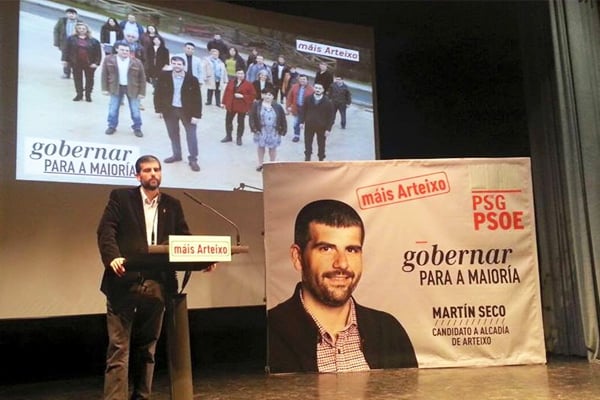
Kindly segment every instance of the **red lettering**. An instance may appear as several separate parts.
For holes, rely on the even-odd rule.
[[[523,216],[523,211],[503,211],[499,212],[491,211],[489,212],[477,212],[473,213],[474,229],[479,230],[483,228],[489,230],[512,230],[510,229],[520,230],[524,229]]]

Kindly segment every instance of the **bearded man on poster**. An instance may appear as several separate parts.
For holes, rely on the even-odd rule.
[[[337,200],[318,200],[308,204],[301,209],[296,218],[293,244],[290,251],[293,266],[301,275],[301,281],[297,285],[291,298],[268,311],[268,326],[269,368],[271,373],[298,372],[346,372],[385,368],[418,367],[413,346],[404,328],[391,314],[362,306],[351,296],[361,278],[364,235],[364,225],[358,213],[349,205]]]

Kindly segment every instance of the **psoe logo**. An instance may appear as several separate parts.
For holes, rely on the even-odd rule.
[[[518,197],[522,192],[519,188],[504,190],[472,190],[472,199],[473,221],[475,231],[485,230],[494,231],[522,230],[525,228],[524,221],[524,211],[518,207],[523,205],[519,202]]]

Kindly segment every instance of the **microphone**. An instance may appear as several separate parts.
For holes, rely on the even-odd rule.
[[[236,232],[236,245],[239,246],[241,245],[240,233],[239,228],[234,222],[212,207],[202,202],[198,199],[192,195],[187,192],[182,192],[189,198],[198,204],[208,209],[215,214],[227,222],[235,228]]]

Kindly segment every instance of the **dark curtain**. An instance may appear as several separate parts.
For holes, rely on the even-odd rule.
[[[537,225],[538,244],[546,345],[549,353],[586,356],[590,360],[599,359],[598,302],[599,298],[598,265],[600,245],[600,29],[598,3],[567,0],[551,0],[547,2],[524,2],[520,4],[520,27],[524,54],[525,88],[528,112]]]

